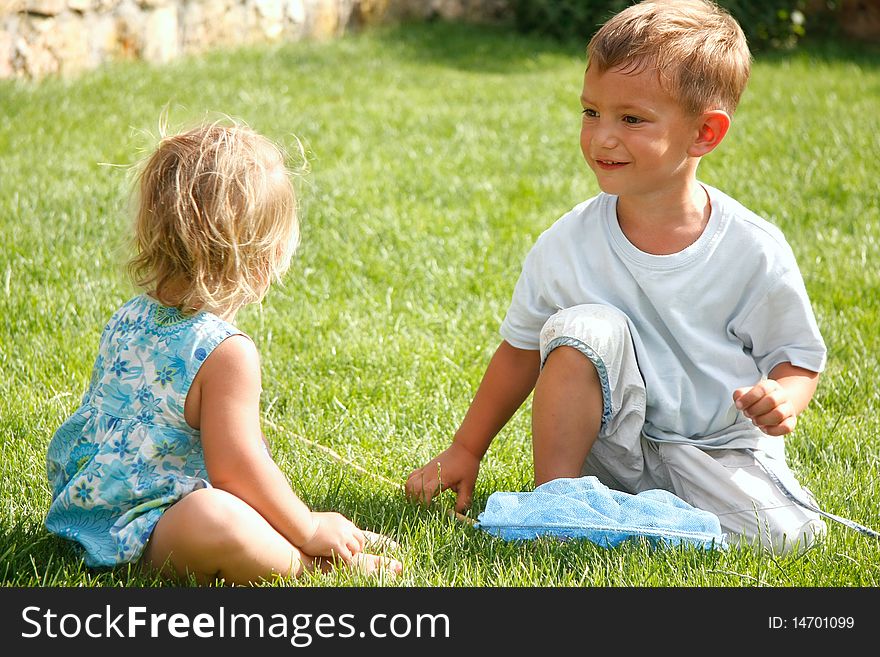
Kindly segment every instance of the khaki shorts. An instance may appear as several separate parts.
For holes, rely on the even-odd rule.
[[[626,316],[615,308],[588,303],[561,310],[549,319],[542,329],[540,347],[542,365],[552,350],[560,346],[574,347],[586,356],[597,369],[603,390],[604,410],[599,435],[583,465],[582,474],[594,476],[611,488],[634,494],[645,490],[658,488],[670,491],[693,506],[716,514],[731,543],[759,544],[779,554],[807,548],[826,533],[826,526],[819,514],[791,500],[791,495],[817,507],[812,495],[798,483],[785,461],[783,440],[766,441],[763,449],[703,449],[695,445],[651,440],[642,431],[645,421],[646,391],[638,365]],[[784,482],[785,490],[777,482]]]

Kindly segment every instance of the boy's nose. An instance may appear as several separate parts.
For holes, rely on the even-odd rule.
[[[614,148],[618,145],[619,141],[617,137],[614,124],[601,119],[583,124],[581,132],[581,144],[583,149],[591,151],[602,149]]]
[[[601,148],[611,148],[617,146],[618,142],[615,130],[609,125],[600,123],[600,124],[594,127],[590,140],[594,146]]]

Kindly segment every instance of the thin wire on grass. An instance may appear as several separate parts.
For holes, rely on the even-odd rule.
[[[271,420],[264,419],[265,424],[274,430],[284,433],[313,448],[320,450],[334,460],[370,477],[397,488],[403,488],[402,484],[387,478],[377,473],[372,472],[353,462],[345,458],[332,449],[292,432],[288,431]],[[447,514],[459,521],[471,526],[475,524],[474,520],[452,509],[446,509]]]

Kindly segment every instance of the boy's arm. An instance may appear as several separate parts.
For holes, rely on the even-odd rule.
[[[762,431],[770,436],[781,436],[792,432],[796,425],[798,415],[807,407],[818,385],[819,373],[784,362],[773,368],[768,378],[751,387],[739,388],[732,393],[736,407]]]
[[[535,386],[540,368],[540,356],[538,351],[517,349],[504,340],[498,347],[489,364],[474,398],[449,448],[408,476],[405,489],[408,496],[426,503],[443,490],[450,488],[457,492],[456,510],[463,511],[470,505],[480,461],[494,438],[525,400]]]

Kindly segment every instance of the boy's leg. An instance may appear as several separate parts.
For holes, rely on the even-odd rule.
[[[537,382],[532,405],[533,427],[533,445],[536,485],[556,478],[595,475],[607,486],[630,492],[636,492],[655,485],[645,467],[640,438],[645,409],[645,389],[638,367],[626,316],[612,307],[595,304],[585,304],[561,310],[547,321],[541,332],[542,370]]]
[[[792,501],[774,481],[765,468],[771,468],[774,475],[783,481],[793,494],[812,502],[812,495],[800,486],[786,464],[780,438],[778,453],[772,455],[764,452],[760,461],[750,450],[740,449],[702,450],[693,445],[663,444],[659,445],[659,453],[672,483],[672,492],[694,506],[715,513],[720,519],[722,530],[728,534],[729,542],[760,545],[778,554],[804,550],[809,547],[826,533],[826,525],[818,514]]]
[[[544,363],[534,391],[532,417],[534,473],[536,486],[561,477],[572,478],[580,476],[584,461],[598,434],[602,419],[603,399],[600,381],[595,367],[583,354],[571,346],[560,346],[550,353]]]

